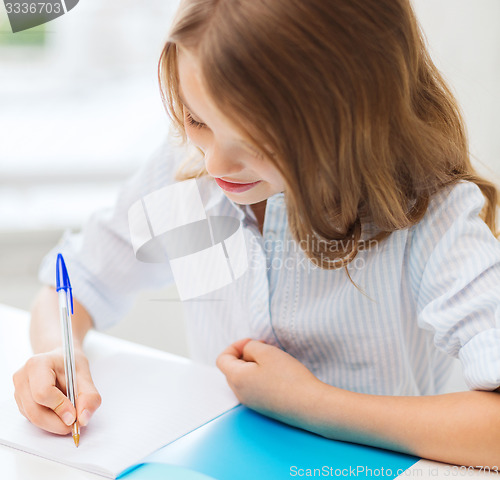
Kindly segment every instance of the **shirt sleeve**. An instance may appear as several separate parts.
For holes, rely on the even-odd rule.
[[[433,332],[435,345],[450,355],[459,358],[463,366],[465,381],[471,390],[494,390],[500,386],[500,242],[495,238],[486,224],[478,216],[486,200],[475,183],[462,181],[456,185],[448,187],[434,196],[425,217],[415,226],[411,242],[410,265],[416,300],[418,326]]]
[[[173,282],[170,266],[166,263],[143,263],[136,259],[131,241],[128,220],[128,211],[130,206],[145,195],[173,182],[176,169],[184,159],[187,153],[185,148],[174,145],[171,139],[164,142],[142,169],[123,186],[113,208],[94,213],[79,234],[66,232],[58,244],[44,257],[39,272],[40,282],[54,286],[56,258],[58,252],[62,253],[68,268],[75,298],[87,309],[97,329],[105,329],[118,322],[132,306],[135,296],[141,289],[160,288]]]

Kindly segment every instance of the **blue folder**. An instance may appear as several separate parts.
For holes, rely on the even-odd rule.
[[[419,458],[382,449],[328,439],[268,418],[240,405],[159,450],[146,459],[144,463],[124,473],[120,478],[124,480],[167,479],[186,480],[274,480],[297,478],[341,478],[349,476],[360,477],[380,477],[386,480],[393,479],[417,462]]]

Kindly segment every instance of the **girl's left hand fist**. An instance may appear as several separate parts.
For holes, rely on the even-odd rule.
[[[242,339],[229,346],[217,359],[217,366],[225,375],[229,385],[239,400],[248,407],[279,420],[298,426],[304,427],[307,423],[307,416],[314,410],[316,403],[320,401],[323,383],[318,380],[306,367],[293,357],[280,349],[262,342],[249,339]]]

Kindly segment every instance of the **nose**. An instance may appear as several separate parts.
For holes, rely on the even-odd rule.
[[[230,176],[240,172],[244,168],[238,161],[235,155],[230,150],[225,148],[214,142],[204,151],[205,155],[205,167],[208,173],[213,177],[221,177]]]

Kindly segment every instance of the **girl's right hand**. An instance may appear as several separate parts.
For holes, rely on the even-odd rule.
[[[101,398],[92,381],[88,361],[83,352],[78,349],[74,350],[75,360],[78,396],[77,401],[77,412],[66,395],[66,389],[63,350],[59,348],[49,352],[38,354],[30,358],[23,367],[14,374],[15,398],[20,412],[33,424],[52,433],[64,435],[70,433],[76,416],[81,426],[86,426],[93,414],[101,404]]]

